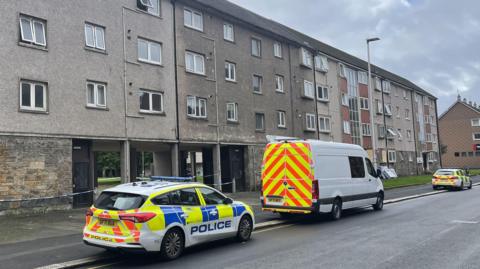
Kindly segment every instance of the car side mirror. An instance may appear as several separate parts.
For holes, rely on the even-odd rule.
[[[232,199],[228,197],[224,199],[223,203],[226,204],[232,204],[233,203],[233,199]]]

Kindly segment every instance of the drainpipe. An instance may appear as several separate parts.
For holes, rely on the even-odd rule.
[[[415,158],[414,162],[416,170],[416,174],[419,175],[417,159],[418,159],[417,140],[415,123],[414,112],[414,92],[412,89],[411,94],[411,115],[412,115],[411,119],[413,124],[412,123],[413,128],[414,142],[415,154]]]
[[[176,7],[175,0],[171,0],[173,14],[173,42],[174,46],[173,50],[174,54],[174,68],[175,90],[175,109],[176,131],[175,129],[176,137],[176,154],[173,155],[177,157],[176,163],[177,163],[176,167],[176,171],[172,171],[172,175],[180,175],[179,167],[180,157],[179,150],[180,152],[180,139],[179,116],[179,105],[178,82],[178,72],[177,67],[178,69],[177,60],[177,44],[176,39],[177,41],[176,30]]]
[[[438,119],[437,102],[435,99],[435,119],[436,121],[437,137],[438,155],[439,159],[438,159],[440,167],[440,168],[443,167],[442,162],[441,150],[440,137],[439,128]]]

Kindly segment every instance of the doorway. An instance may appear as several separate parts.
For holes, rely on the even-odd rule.
[[[90,161],[90,152],[91,142],[87,140],[72,140],[72,177],[73,193],[82,193],[73,196],[73,207],[78,208],[91,206],[93,202],[93,186],[91,178]]]
[[[235,191],[238,192],[245,191],[246,189],[244,167],[244,147],[240,146],[226,146],[221,148],[221,160],[222,182],[222,191],[229,192],[234,192],[233,185],[235,182]]]

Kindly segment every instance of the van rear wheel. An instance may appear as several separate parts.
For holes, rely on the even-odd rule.
[[[383,209],[384,203],[384,196],[383,192],[379,192],[377,195],[377,199],[375,204],[373,205],[372,205],[374,210],[377,211],[379,211]]]
[[[332,205],[332,209],[330,214],[331,219],[335,221],[341,218],[342,208],[342,202],[340,198],[335,198],[335,199]]]

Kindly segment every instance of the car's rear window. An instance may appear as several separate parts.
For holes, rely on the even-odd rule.
[[[452,171],[440,170],[435,173],[437,175],[454,175],[454,172]]]
[[[110,210],[124,210],[137,209],[141,207],[145,201],[147,197],[137,194],[126,193],[114,192],[102,192],[95,202],[94,205],[96,208]]]

